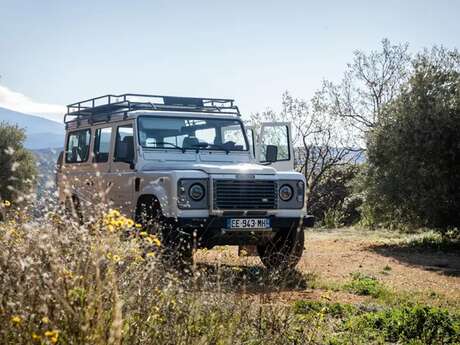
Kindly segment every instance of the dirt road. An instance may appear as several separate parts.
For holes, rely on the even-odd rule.
[[[317,277],[322,283],[339,286],[350,280],[350,274],[357,272],[373,276],[391,289],[400,292],[417,293],[434,296],[440,295],[451,301],[460,301],[460,253],[454,251],[442,252],[401,245],[410,240],[410,236],[389,232],[366,231],[347,228],[348,229],[306,231],[306,237],[305,250],[301,261],[297,267],[298,271]],[[236,247],[225,248],[197,253],[196,258],[199,263],[226,265],[236,270],[247,270],[261,266],[259,259],[255,257],[238,257]],[[324,293],[320,290],[307,288],[294,291],[281,291],[278,297],[284,299],[292,299],[309,297],[314,298]],[[340,300],[359,299],[362,297],[340,292],[333,292]]]

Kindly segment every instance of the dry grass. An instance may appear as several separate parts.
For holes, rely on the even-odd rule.
[[[185,272],[175,271],[162,263],[158,239],[144,233],[130,221],[113,212],[82,226],[77,224],[56,213],[51,213],[37,221],[10,216],[8,221],[0,223],[0,344],[271,344],[337,344],[341,343],[380,344],[389,340],[368,322],[369,317],[387,317],[379,314],[386,302],[344,291],[338,282],[335,291],[330,290],[331,285],[321,285],[325,274],[315,269],[305,270],[307,262],[312,267],[311,255],[312,237],[307,242],[306,261],[301,262],[300,270],[285,272],[268,272],[255,258],[237,259],[231,249],[197,253],[198,263]],[[447,343],[455,340],[456,322],[454,318],[442,327],[439,339]],[[292,304],[299,300],[320,300],[324,305],[299,310]],[[447,310],[435,310],[434,315],[441,315],[440,320],[451,320]],[[421,343],[426,343],[425,333],[421,334]],[[337,310],[347,311],[338,315]],[[390,271],[397,270],[392,264]]]
[[[318,339],[319,335],[315,324],[297,317],[288,306],[266,303],[257,303],[225,288],[231,284],[244,286],[244,277],[239,275],[225,278],[225,268],[218,273],[211,267],[195,267],[191,273],[176,272],[165,267],[160,260],[157,243],[121,217],[111,215],[113,221],[99,221],[82,227],[55,214],[37,222],[20,222],[13,220],[0,224],[0,293],[1,297],[0,330],[0,344],[58,343],[63,344],[220,344],[251,343],[284,344],[287,339]],[[264,273],[262,279],[267,284],[285,281],[283,276]],[[126,231],[130,232],[130,236],[122,235]]]

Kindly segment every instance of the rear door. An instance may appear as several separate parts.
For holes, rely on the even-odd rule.
[[[133,204],[134,190],[134,183],[135,175],[134,164],[136,159],[135,154],[135,145],[136,139],[134,135],[134,130],[132,122],[118,124],[114,127],[115,132],[112,149],[113,149],[113,156],[110,167],[110,172],[107,179],[107,194],[113,208],[116,208],[126,215],[131,215],[135,205]]]
[[[64,163],[61,168],[62,174],[60,183],[64,190],[67,197],[77,198],[80,209],[81,215],[84,219],[91,208],[93,188],[92,187],[92,170],[90,156],[91,128],[85,128],[83,129],[76,129],[69,132],[66,139],[66,148],[63,159]]]
[[[268,122],[266,123],[262,123],[260,130],[260,134],[257,139],[256,152],[257,160],[261,163],[270,165],[280,171],[290,171],[294,170],[294,150],[292,144],[291,124],[286,122]],[[277,146],[277,161],[269,164],[266,159],[266,148],[270,145]]]
[[[110,171],[110,166],[112,158],[112,152],[111,148],[113,145],[113,129],[112,125],[106,124],[105,125],[96,127],[94,130],[94,140],[92,156],[92,166],[94,170],[93,173],[94,178],[93,180],[95,205],[103,204],[104,206],[109,205],[108,192],[111,180],[109,175]]]

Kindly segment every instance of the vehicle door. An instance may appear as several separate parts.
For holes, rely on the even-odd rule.
[[[64,163],[61,168],[62,174],[60,183],[64,189],[67,198],[77,198],[80,209],[81,215],[85,219],[91,204],[92,188],[91,184],[92,170],[90,158],[91,129],[87,128],[85,129],[78,129],[69,131],[66,140],[66,148],[64,154]]]
[[[291,124],[286,122],[269,122],[261,124],[260,133],[257,139],[256,154],[257,159],[260,163],[269,165],[275,168],[279,171],[290,171],[294,170],[294,151],[291,138],[292,137]]]
[[[113,158],[110,167],[110,171],[107,182],[107,194],[112,207],[117,209],[126,215],[131,216],[135,205],[133,201],[134,194],[135,164],[136,158],[135,147],[137,140],[134,134],[133,121],[129,122],[117,124],[114,128],[115,133],[112,147],[113,151]]]
[[[94,206],[99,206],[104,207],[109,205],[108,193],[108,189],[110,186],[110,180],[109,176],[112,157],[112,152],[111,148],[113,145],[113,126],[108,124],[100,125],[94,128],[94,140],[92,154],[93,182],[93,196]]]

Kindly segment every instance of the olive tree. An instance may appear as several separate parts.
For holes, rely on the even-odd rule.
[[[414,73],[400,95],[383,110],[386,120],[380,121],[370,134],[368,144],[369,176],[369,199],[376,221],[399,222],[415,226],[426,226],[442,228],[460,227],[460,136],[460,56],[458,52],[435,47],[418,55],[414,61]]]

